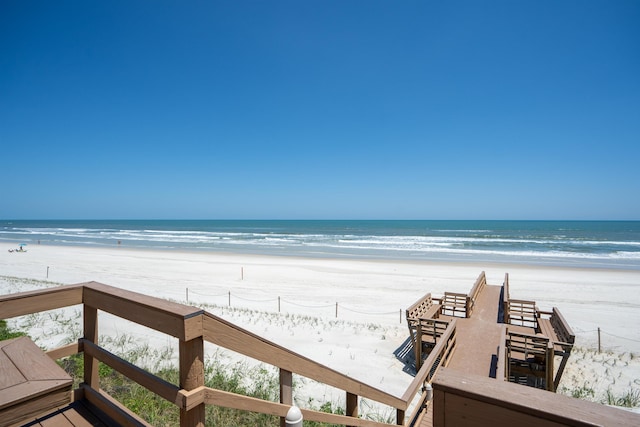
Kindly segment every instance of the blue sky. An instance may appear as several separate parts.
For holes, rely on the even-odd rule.
[[[3,180],[0,190],[0,219],[194,218],[199,219],[640,219],[640,3],[636,1],[298,1],[222,2],[112,1],[10,2],[0,3],[0,155]]]

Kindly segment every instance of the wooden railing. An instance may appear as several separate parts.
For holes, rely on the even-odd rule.
[[[502,323],[509,323],[509,313],[510,309],[509,304],[509,274],[505,272],[505,276],[503,284],[502,295]]]
[[[505,318],[509,320],[505,323],[516,325],[534,328],[534,329],[538,327],[537,321],[538,317],[538,310],[535,301],[511,299],[509,301],[509,310],[505,314]]]
[[[402,401],[411,402],[419,391],[421,394],[417,403],[408,419],[407,425],[419,425],[421,418],[425,416],[427,407],[430,403],[427,398],[426,385],[431,383],[434,376],[440,368],[448,366],[456,346],[456,318],[449,323],[445,332],[430,353],[425,361],[419,365],[419,369],[414,379],[407,389],[402,398]]]
[[[491,426],[501,427],[514,426],[564,426],[587,427],[600,426],[615,427],[640,425],[640,415],[599,404],[585,401],[532,388],[523,387],[485,377],[463,373],[444,368],[440,370],[433,382],[434,399],[433,404],[433,427],[468,427]]]
[[[467,297],[466,302],[466,318],[471,317],[471,315],[475,305],[475,303],[479,295],[486,285],[486,276],[484,271],[482,271],[470,291]]]
[[[0,296],[0,319],[4,319],[53,309],[82,304],[84,335],[78,342],[48,351],[49,357],[56,359],[80,353],[84,355],[84,381],[74,394],[74,399],[85,399],[100,409],[120,425],[147,426],[146,422],[100,389],[98,361],[102,362],[175,405],[180,409],[180,427],[204,425],[205,405],[214,405],[274,415],[283,419],[292,404],[292,377],[294,373],[343,390],[346,395],[346,415],[339,415],[302,409],[303,416],[307,420],[352,426],[389,426],[389,424],[358,418],[358,398],[366,398],[396,409],[397,425],[405,424],[405,414],[419,392],[424,400],[422,389],[441,365],[445,367],[455,346],[455,319],[445,332],[402,397],[398,397],[370,386],[275,344],[200,309],[92,282]],[[177,338],[179,343],[179,385],[171,384],[109,352],[98,345],[99,328],[97,311],[104,311]],[[204,387],[204,341],[218,345],[280,368],[280,402],[272,402]],[[424,401],[413,414],[413,418],[424,406]]]

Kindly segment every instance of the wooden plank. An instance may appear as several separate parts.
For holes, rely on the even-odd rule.
[[[177,405],[181,405],[183,400],[179,393],[179,387],[172,384],[138,367],[90,342],[86,341],[84,344],[84,353],[96,359],[101,361],[125,376],[156,394],[164,399]]]
[[[85,385],[81,385],[84,389],[84,393],[85,399],[109,417],[120,427],[153,427],[137,415],[131,411],[107,394],[99,390],[95,390]]]
[[[513,383],[501,382],[475,375],[463,374],[454,370],[443,368],[436,376],[433,383],[434,391],[447,393],[446,400],[453,394],[470,399],[479,401],[497,408],[505,408],[513,411],[513,417],[509,425],[519,425],[520,417],[533,416],[541,421],[545,420],[571,426],[586,426],[605,425],[611,427],[640,425],[640,415],[594,403],[568,397],[530,387],[524,387]],[[447,410],[447,418],[451,415]],[[433,409],[438,411],[438,406]]]
[[[55,288],[17,293],[0,296],[0,319],[5,319],[28,314],[81,304],[82,302],[83,289],[82,284],[77,285],[68,285]]]
[[[85,304],[175,337],[182,340],[190,340],[202,334],[202,320],[201,315],[203,311],[199,309],[136,293],[112,287],[95,282],[89,282],[84,289],[84,300]]]
[[[45,353],[51,360],[56,360],[76,354],[83,352],[82,346],[78,340],[77,342],[69,344],[68,345],[46,351]]]
[[[71,386],[69,385],[66,389],[62,389],[51,391],[36,398],[21,401],[21,402],[5,408],[0,411],[0,426],[7,426],[33,419],[44,412],[50,411],[51,409],[67,405],[70,400],[70,392]]]
[[[207,388],[205,394],[205,401],[207,404],[247,411],[262,413],[285,418],[290,406],[279,403],[267,401],[251,397],[209,388]],[[305,421],[313,421],[343,425],[351,425],[359,427],[388,427],[394,425],[362,419],[304,409],[300,408]]]
[[[205,340],[255,359],[301,375],[320,382],[399,409],[406,409],[408,403],[397,397],[368,385],[336,371],[278,345],[209,313],[204,314],[204,326]]]

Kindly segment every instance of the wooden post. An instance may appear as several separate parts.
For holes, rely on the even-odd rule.
[[[188,391],[204,386],[204,342],[203,337],[198,337],[188,341],[179,340],[180,386],[181,388]],[[180,427],[204,427],[205,419],[205,405],[204,402],[188,410],[180,409]]]
[[[293,403],[292,390],[293,392],[292,383],[292,372],[280,368],[280,374],[279,372],[280,382],[280,403],[285,404],[291,406]],[[280,426],[285,427],[286,423],[285,417],[280,417]]]
[[[399,321],[401,325],[402,323],[402,309],[399,309]]]
[[[357,395],[347,392],[346,395],[346,411],[345,415],[350,417],[357,418],[358,418],[358,395]]]
[[[338,318],[338,302],[336,302],[335,315],[336,318]]]
[[[244,269],[245,268],[241,267],[241,280],[245,279],[244,278]]]
[[[188,305],[189,299],[189,295],[188,286],[186,289],[186,301]]]
[[[601,331],[599,326],[597,330],[598,334],[598,353],[601,353]]]
[[[278,297],[278,313],[282,312],[281,311],[281,300],[279,295]]]
[[[47,266],[47,271],[46,276],[48,279],[49,273],[49,266]]]
[[[420,321],[418,321],[416,329],[416,338],[415,343],[416,343],[414,351],[415,353],[415,358],[416,374],[420,370],[422,362],[422,326]]]
[[[85,304],[84,309],[83,328],[84,326],[84,339],[97,345],[98,337],[98,325],[97,308],[89,306]],[[90,387],[95,390],[99,390],[99,364],[98,360],[84,352],[84,382]]]
[[[396,425],[404,425],[405,413],[405,411],[400,409],[396,409]]]
[[[552,341],[549,341],[547,345],[546,354],[546,389],[549,391],[555,392],[554,369],[554,345]]]
[[[229,290],[228,295],[228,306],[231,307],[231,293]]]

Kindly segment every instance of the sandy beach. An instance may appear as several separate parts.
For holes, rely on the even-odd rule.
[[[444,291],[467,292],[480,272],[485,270],[489,284],[500,285],[509,272],[511,298],[535,300],[541,309],[559,308],[577,335],[576,348],[560,385],[568,390],[585,387],[594,389],[593,400],[599,400],[608,390],[617,395],[640,388],[640,271],[631,270],[543,267],[510,264],[444,263],[375,260],[281,257],[200,252],[188,252],[36,245],[31,245],[26,253],[10,253],[3,247],[0,256],[0,294],[12,293],[50,285],[44,282],[67,284],[94,281],[150,295],[192,304],[207,304],[207,310],[288,348],[390,393],[401,395],[412,379],[405,366],[393,353],[409,338],[403,311],[427,291],[439,297]],[[123,321],[100,315],[100,335],[130,334],[154,346],[173,345],[168,339],[143,328],[132,328]],[[42,317],[39,321],[28,323],[23,319],[12,319],[12,325],[26,327],[32,335],[41,333],[41,345],[56,346],[65,338],[51,333],[47,318]],[[303,383],[299,399],[340,400],[329,389]],[[210,346],[206,351],[234,360],[235,356]],[[597,352],[598,327],[601,331],[602,353]]]

